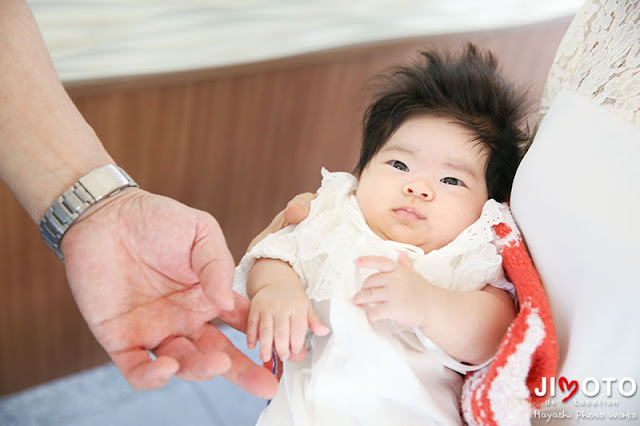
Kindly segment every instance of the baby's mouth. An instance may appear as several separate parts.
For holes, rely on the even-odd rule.
[[[394,209],[393,211],[399,216],[411,219],[420,220],[425,220],[424,216],[422,216],[418,210],[412,207],[401,207],[403,208]]]

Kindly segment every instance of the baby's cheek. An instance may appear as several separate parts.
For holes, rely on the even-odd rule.
[[[359,186],[355,194],[357,204],[363,214],[366,218],[370,211],[373,206],[373,203],[371,193],[368,189],[361,186]]]

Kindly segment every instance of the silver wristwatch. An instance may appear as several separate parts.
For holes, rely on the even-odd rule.
[[[76,219],[89,207],[97,202],[114,194],[127,187],[138,187],[137,183],[122,169],[111,164],[93,170],[81,178],[72,186],[65,191],[47,210],[40,224],[40,233],[45,242],[60,259],[65,260],[60,248],[61,240],[66,232]]]

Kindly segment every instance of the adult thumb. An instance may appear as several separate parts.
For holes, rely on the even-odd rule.
[[[223,234],[216,220],[208,214],[202,214],[198,220],[196,240],[192,248],[191,260],[194,271],[198,276],[204,292],[209,299],[221,310],[225,311],[234,309],[234,294],[231,287],[235,270],[233,258],[228,248]]]

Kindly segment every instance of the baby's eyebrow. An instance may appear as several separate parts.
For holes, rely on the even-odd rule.
[[[475,171],[473,167],[466,162],[462,162],[451,160],[447,161],[444,161],[444,166],[452,168],[458,170],[471,176],[475,178],[478,178],[477,174]]]
[[[381,148],[380,152],[384,152],[395,151],[412,154],[416,152],[408,148],[399,146],[386,146]]]

